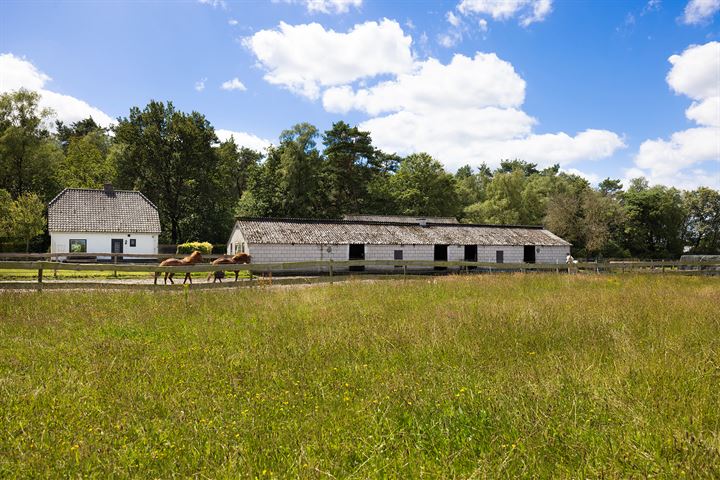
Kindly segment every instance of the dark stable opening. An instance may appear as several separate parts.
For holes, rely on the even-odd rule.
[[[464,260],[470,262],[477,262],[477,245],[465,245],[464,250]],[[474,269],[477,267],[471,266],[467,269]]]
[[[526,263],[535,263],[535,246],[533,245],[525,245],[524,248],[524,253],[523,262]]]
[[[364,244],[349,244],[349,260],[365,260],[365,248]],[[366,268],[361,265],[357,266],[350,266],[349,269],[351,271],[362,271]]]
[[[122,253],[123,251],[123,239],[112,239],[111,242],[111,253]]]
[[[448,261],[448,245],[434,245],[434,261]],[[447,267],[436,266],[438,267],[434,267],[435,270],[446,270]]]
[[[501,251],[496,251],[496,263],[500,263],[498,264],[504,263],[504,251],[500,250]]]

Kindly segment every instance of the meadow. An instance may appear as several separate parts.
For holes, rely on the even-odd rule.
[[[595,275],[511,274],[352,282],[318,286],[179,292],[0,292],[0,478],[94,477],[99,478],[379,478],[718,478],[720,467],[720,278],[653,275]]]

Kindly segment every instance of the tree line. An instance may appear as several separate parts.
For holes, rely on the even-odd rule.
[[[707,188],[685,191],[660,185],[650,186],[644,178],[633,179],[626,187],[617,179],[605,179],[596,188],[579,176],[560,171],[559,165],[541,169],[526,159],[502,159],[498,168],[464,166],[452,175],[440,162],[424,152],[403,157],[375,148],[369,133],[340,121],[324,132],[305,122],[281,132],[278,143],[260,152],[237,145],[233,139],[219,142],[212,124],[199,112],[179,112],[172,103],[152,101],[142,108],[134,107],[109,130],[101,127],[90,118],[67,125],[53,119],[53,112],[38,107],[39,94],[24,89],[0,95],[0,238],[22,240],[27,248],[47,249],[47,234],[41,235],[45,222],[38,222],[38,212],[65,187],[98,188],[111,181],[118,189],[140,190],[158,207],[163,232],[160,242],[173,243],[196,240],[225,243],[235,216],[337,218],[347,213],[454,216],[467,223],[543,225],[572,243],[576,254],[582,256],[660,258],[679,256],[687,246],[693,253],[720,254],[720,192]]]

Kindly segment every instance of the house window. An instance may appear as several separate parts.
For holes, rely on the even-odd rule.
[[[403,260],[403,251],[401,250],[394,250],[394,260]]]
[[[136,247],[136,239],[130,239],[130,241],[128,242],[130,242],[129,246],[132,247]]]
[[[87,239],[69,239],[69,253],[87,253]]]

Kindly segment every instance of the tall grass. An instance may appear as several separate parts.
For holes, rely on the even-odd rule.
[[[304,288],[193,292],[189,295],[153,292],[57,292],[0,294],[0,477],[143,477],[147,478],[328,477],[460,478],[535,477],[545,478],[720,477],[720,283],[714,278],[646,276],[611,276],[503,275],[337,284]]]

